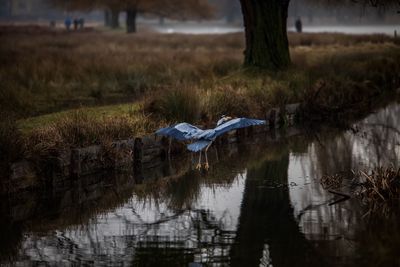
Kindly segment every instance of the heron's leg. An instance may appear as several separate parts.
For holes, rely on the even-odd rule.
[[[219,160],[218,151],[216,146],[214,146],[215,151],[216,155],[217,163]]]
[[[201,156],[202,152],[200,150],[199,155],[199,159],[198,163],[196,167],[197,170],[201,170]]]
[[[205,152],[205,160],[206,158],[205,169],[208,170],[209,168],[208,158],[207,154],[208,150],[212,143],[211,143],[206,147]]]
[[[205,156],[206,162],[204,167],[206,171],[207,169],[208,171],[209,167],[207,153],[207,149],[205,152]]]

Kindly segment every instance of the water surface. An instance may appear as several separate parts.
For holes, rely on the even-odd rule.
[[[369,168],[383,164],[391,163],[398,166],[400,153],[400,105],[393,104],[374,113],[345,131],[331,128],[313,132],[291,130],[286,133],[272,132],[244,143],[225,146],[217,151],[210,149],[211,169],[206,174],[191,169],[191,158],[178,158],[150,170],[145,170],[140,175],[127,173],[123,175],[104,174],[61,185],[50,194],[28,193],[17,198],[2,201],[0,260],[3,265],[30,266],[277,266],[398,266],[400,262],[398,252],[400,242],[399,221],[394,214],[386,218],[365,216],[366,209],[357,198],[331,205],[338,197],[323,189],[319,182],[322,175],[343,171]]]
[[[312,25],[304,25],[303,30],[306,33],[334,33],[357,34],[379,34],[394,35],[394,31],[397,31],[397,34],[400,34],[400,25],[331,25],[318,26]],[[218,25],[182,25],[178,24],[178,25],[155,26],[155,30],[161,33],[172,34],[176,33],[185,34],[222,34],[242,32],[244,31],[243,27],[238,26]],[[288,30],[294,32],[296,28],[292,27],[288,27]]]

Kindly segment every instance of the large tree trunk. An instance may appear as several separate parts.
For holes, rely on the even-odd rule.
[[[252,66],[259,67],[270,70],[281,70],[287,68],[290,63],[290,58],[287,34],[287,21],[289,2],[291,0],[240,0],[244,19],[245,33],[246,37],[245,66]]]
[[[111,28],[115,29],[120,27],[119,21],[119,17],[120,11],[118,10],[111,10]]]
[[[127,29],[127,33],[135,33],[136,31],[136,22],[137,10],[135,9],[129,9],[125,12],[127,13],[126,22]]]

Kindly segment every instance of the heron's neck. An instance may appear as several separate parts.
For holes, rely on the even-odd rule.
[[[220,121],[219,119],[216,126],[219,126],[223,124],[227,121],[229,120],[225,118],[221,118]]]

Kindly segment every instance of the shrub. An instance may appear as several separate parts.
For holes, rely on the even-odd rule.
[[[192,123],[196,122],[199,118],[200,112],[200,98],[197,89],[188,87],[184,87],[182,88],[166,89],[149,97],[146,101],[144,109],[146,113],[150,113],[155,116],[162,120],[166,120],[170,122],[179,122],[183,121],[187,122]]]
[[[246,89],[246,95],[249,99],[248,101],[254,105],[251,108],[251,114],[261,116],[265,115],[268,110],[272,107],[279,107],[290,102],[296,98],[293,95],[294,90],[290,89],[290,81],[282,80],[275,80],[266,75],[259,84],[254,84]]]
[[[205,99],[205,109],[210,119],[214,120],[218,119],[222,115],[227,115],[240,117],[247,116],[251,116],[255,114],[254,110],[255,104],[251,102],[250,98],[246,94],[245,90],[241,89],[234,90],[230,85],[226,86],[221,86],[207,92]]]

